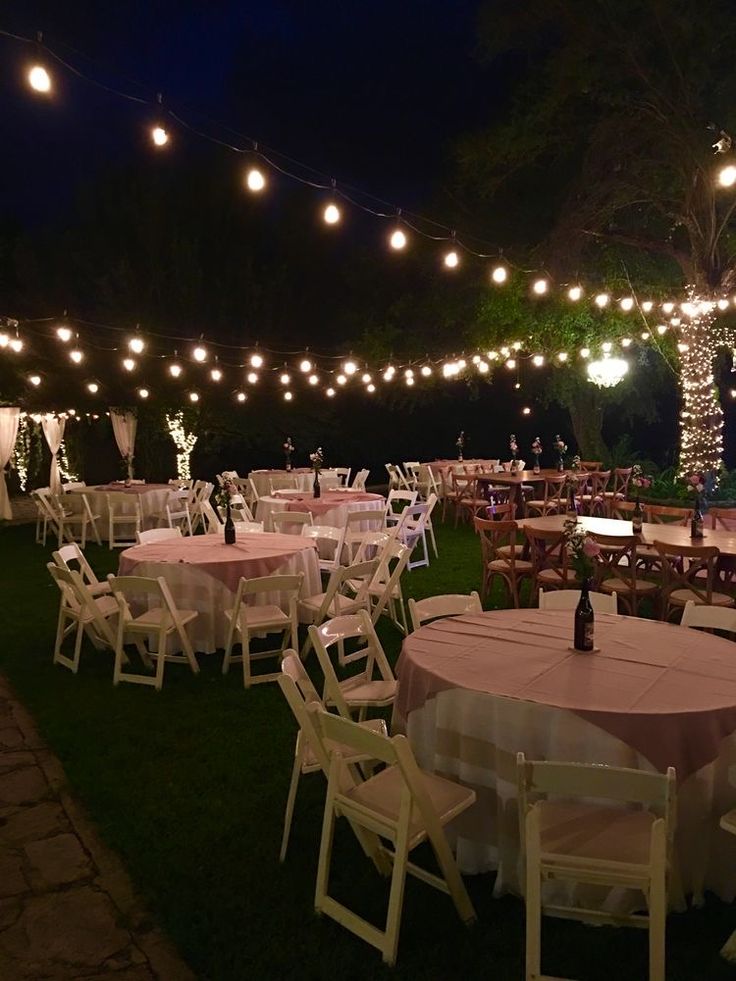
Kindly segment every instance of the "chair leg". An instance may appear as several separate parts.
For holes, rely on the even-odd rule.
[[[450,895],[460,918],[463,922],[469,925],[477,921],[477,915],[466,889],[444,833],[441,832],[438,836],[432,836],[431,843]]]
[[[525,981],[540,981],[541,973],[541,889],[540,872],[538,858],[538,848],[530,847],[529,836],[527,832],[526,877],[525,899],[526,913],[526,928],[525,955],[526,959],[525,976]]]
[[[334,806],[334,798],[328,783],[328,791],[325,806],[322,828],[317,872],[315,888],[315,909],[317,913],[321,913],[324,907],[324,901],[327,897],[327,892],[334,834],[335,817]]]
[[[652,860],[655,866],[654,874],[651,879],[648,898],[649,910],[649,981],[665,981],[665,942],[666,920],[666,893],[665,874],[666,852],[664,841],[655,842],[655,855]]]
[[[250,639],[248,627],[244,625],[241,629],[242,657],[243,677],[244,686],[247,690],[251,685],[252,681],[252,677],[250,655]]]
[[[395,964],[398,945],[405,886],[408,857],[408,842],[409,808],[404,818],[400,823],[394,851],[393,866],[384,940],[384,944],[382,952],[384,962],[391,966]]]
[[[297,743],[286,805],[281,847],[279,858],[280,862],[284,862],[288,848],[294,808],[304,755],[304,741],[300,730],[297,736]]]
[[[222,674],[228,674],[232,656],[232,650],[234,643],[234,637],[236,626],[236,618],[233,610],[233,614],[230,618],[229,627],[226,642],[222,668]]]

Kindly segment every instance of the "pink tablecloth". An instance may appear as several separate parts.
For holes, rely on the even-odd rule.
[[[129,494],[144,495],[153,491],[164,490],[171,493],[174,489],[170,484],[156,483],[133,484],[127,487],[123,482],[113,482],[108,484],[92,486],[88,490],[107,493],[116,492]]]
[[[437,621],[405,639],[400,666],[399,715],[405,717],[435,692],[454,686],[571,710],[633,747],[661,771],[673,765],[681,781],[717,757],[722,740],[736,730],[736,649],[732,641],[649,620],[601,614],[596,616],[596,642],[601,651],[587,656],[569,651],[573,626],[571,613],[531,610],[509,610]]]
[[[450,826],[461,868],[468,873],[497,869],[495,893],[520,892],[521,874],[516,806],[516,753],[523,750],[529,758],[564,760],[632,767],[652,772],[674,764],[678,779],[676,857],[683,893],[670,895],[672,905],[681,907],[684,893],[700,897],[707,888],[729,902],[736,894],[736,840],[719,829],[719,817],[736,805],[736,647],[731,641],[681,627],[633,618],[596,614],[596,653],[585,655],[568,651],[573,625],[571,612],[512,610],[453,618],[432,623],[406,638],[398,668],[399,690],[393,725],[406,730],[421,766],[466,782],[476,790],[478,803]],[[595,903],[605,908],[631,909],[631,896],[603,892]]]
[[[308,511],[315,517],[321,517],[331,510],[337,507],[359,503],[374,502],[377,509],[383,509],[385,503],[382,496],[374,493],[330,490],[323,492],[319,498],[315,499],[312,494],[304,494],[298,491],[288,492],[281,492],[278,496],[287,500],[285,509],[291,511]]]

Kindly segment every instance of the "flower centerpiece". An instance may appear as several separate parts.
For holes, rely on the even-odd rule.
[[[583,583],[593,579],[595,570],[595,561],[601,550],[599,543],[572,517],[565,520],[564,526],[565,542],[570,561],[578,577]]]
[[[531,451],[535,458],[534,469],[533,467],[534,473],[540,473],[540,457],[543,451],[541,441],[538,435],[531,444]]]
[[[244,500],[235,482],[234,472],[225,471],[217,476],[218,487],[215,496],[218,507],[225,509],[226,514],[225,519],[224,535],[226,544],[234,544],[236,536],[231,510],[233,508],[243,508]]]
[[[295,448],[291,440],[290,436],[287,436],[286,440],[283,444],[283,449],[285,456],[285,470],[288,472],[292,471],[291,456]]]
[[[518,443],[516,437],[516,435],[512,433],[509,440],[509,448],[511,452],[512,457],[511,464],[511,469],[512,471],[516,469],[516,463],[518,456]]]
[[[559,472],[563,472],[565,468],[564,460],[564,456],[568,449],[568,447],[559,434],[556,434],[554,442],[554,447],[558,455],[558,461],[557,468]]]
[[[464,431],[461,431],[455,442],[457,450],[458,463],[463,461],[463,452],[465,444],[465,435]]]
[[[631,485],[636,489],[636,499],[638,504],[640,491],[652,486],[653,478],[644,474],[640,465],[638,464],[633,464],[630,481]]]
[[[582,468],[582,464],[581,457],[577,454],[573,456],[571,463],[571,469],[574,473],[578,473]]]
[[[314,473],[313,490],[313,494],[315,498],[321,497],[321,489],[319,481],[319,474],[324,464],[324,455],[321,447],[319,447],[313,452],[309,456],[311,466]]]

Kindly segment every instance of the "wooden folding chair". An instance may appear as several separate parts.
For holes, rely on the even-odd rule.
[[[324,739],[331,741],[330,764],[315,892],[315,907],[318,913],[324,913],[379,950],[386,964],[393,965],[396,959],[407,872],[451,896],[460,919],[470,926],[477,918],[444,833],[443,827],[474,803],[476,796],[473,790],[418,768],[408,740],[400,735],[389,738],[367,730],[356,723],[318,709],[312,709]],[[391,884],[385,930],[380,930],[329,894],[329,877],[336,817],[344,817],[363,831],[362,842],[380,872],[391,871]],[[361,752],[386,764],[383,770],[365,779],[344,759],[338,746],[346,746],[353,752]],[[409,853],[425,840],[430,842],[442,874],[435,875],[409,861]],[[393,847],[386,847],[380,839],[388,840]]]

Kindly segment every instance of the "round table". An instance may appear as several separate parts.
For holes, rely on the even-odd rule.
[[[398,669],[399,687],[393,725],[407,732],[422,767],[454,777],[476,788],[479,801],[453,824],[460,866],[466,873],[498,869],[496,892],[520,891],[516,778],[516,752],[523,751],[528,758],[599,763],[663,772],[670,764],[677,769],[678,803],[676,855],[683,892],[699,898],[706,887],[730,902],[736,893],[736,840],[718,828],[719,816],[736,806],[736,647],[732,641],[677,626],[638,618],[596,614],[596,644],[601,650],[591,655],[570,652],[574,618],[570,611],[509,610],[437,620],[405,638]],[[681,906],[684,894],[671,892],[670,902]],[[619,901],[601,893],[600,904]]]
[[[164,511],[170,493],[176,489],[168,484],[147,483],[143,484],[133,484],[127,487],[123,482],[114,482],[107,484],[70,489],[69,494],[86,494],[92,513],[101,516],[100,532],[104,538],[108,527],[107,493],[122,493],[140,500],[144,529],[152,528],[162,523],[159,517]]]
[[[199,616],[190,624],[189,631],[195,651],[211,653],[225,645],[228,622],[221,611],[232,606],[240,578],[255,578],[270,575],[304,573],[302,596],[315,595],[322,590],[316,549],[312,541],[297,536],[278,534],[252,533],[239,535],[234,545],[225,545],[221,534],[189,537],[134,546],[123,551],[120,556],[119,574],[165,579],[178,607],[199,611]],[[279,593],[262,594],[261,603],[278,605],[288,613],[288,598]]]
[[[277,511],[311,512],[315,524],[327,525],[337,528],[345,527],[348,513],[356,511],[385,511],[385,500],[381,495],[368,492],[344,490],[329,490],[323,492],[319,499],[314,499],[313,494],[296,491],[280,491],[272,496],[262,497],[257,504],[256,519],[263,522],[266,532],[272,528],[271,515]],[[361,522],[356,531],[378,530],[375,522]]]
[[[300,492],[308,492],[312,489],[314,478],[313,470],[309,468],[295,468],[290,471],[283,469],[259,470],[250,471],[248,475],[252,480],[259,496],[268,495],[271,491],[271,480],[275,478],[292,478],[296,480],[296,486]],[[320,481],[324,488],[339,485],[340,481],[334,470],[324,469],[320,474]]]

